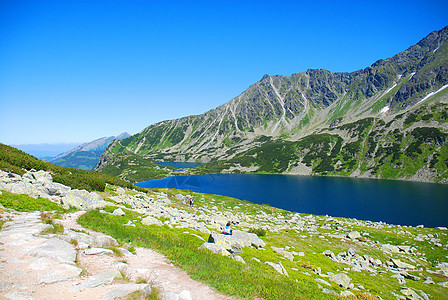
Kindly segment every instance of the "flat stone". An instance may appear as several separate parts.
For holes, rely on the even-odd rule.
[[[89,281],[78,285],[73,287],[71,290],[74,291],[78,291],[86,289],[92,288],[108,283],[112,282],[116,277],[120,277],[121,273],[118,271],[112,271],[108,272],[92,276],[89,277]]]
[[[84,250],[84,254],[89,255],[113,255],[113,251],[109,249],[101,248],[89,248]]]
[[[114,238],[108,235],[100,234],[102,235],[99,235],[95,236],[91,244],[92,247],[99,247],[97,248],[112,246],[117,246],[119,245],[118,241]]]
[[[184,290],[180,293],[179,294],[179,299],[182,300],[192,300],[191,294],[190,291],[186,290]]]
[[[271,262],[268,261],[264,263],[270,266],[276,271],[281,274],[289,277],[289,275],[286,270],[280,262],[278,264]]]
[[[338,295],[335,291],[325,288],[324,288],[320,291],[323,293],[333,295],[339,296]]]
[[[163,223],[159,220],[153,217],[149,216],[148,216],[141,220],[141,223],[144,225],[152,225],[163,226]]]
[[[66,264],[59,264],[58,267],[52,270],[46,274],[40,274],[38,275],[39,283],[51,284],[53,283],[70,280],[71,279],[80,275],[82,271],[82,269],[72,265]]]
[[[125,214],[125,212],[120,208],[115,209],[112,213],[112,215],[117,216],[124,216]]]
[[[356,239],[360,239],[362,237],[360,233],[357,231],[353,231],[351,232],[346,236],[349,238],[353,240]]]
[[[233,260],[240,262],[244,264],[246,264],[245,260],[240,256],[239,255],[235,255],[231,257],[233,258],[231,259],[235,259]]]
[[[52,264],[47,258],[43,257],[41,257],[30,264],[29,267],[33,270],[45,270],[49,268]]]
[[[391,261],[397,268],[404,269],[410,269],[412,270],[416,268],[416,267],[412,265],[401,261],[402,260],[392,258]]]
[[[331,287],[331,284],[328,282],[320,278],[317,278],[314,280],[320,283]]]
[[[77,253],[73,245],[69,243],[58,238],[49,239],[40,245],[34,248],[27,253],[31,256],[42,257],[46,257],[52,259],[56,261],[67,263],[73,263],[76,259],[76,255]]]

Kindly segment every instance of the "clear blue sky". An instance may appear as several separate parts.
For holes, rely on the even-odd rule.
[[[448,25],[448,1],[231,1],[97,1],[93,0],[33,1],[1,0],[0,5],[0,143],[12,144],[86,142],[104,136],[117,135],[125,131],[133,134],[156,122],[204,112],[223,104],[238,95],[264,75],[289,75],[315,68],[349,72],[369,66],[378,59],[390,57],[414,44],[431,32]]]

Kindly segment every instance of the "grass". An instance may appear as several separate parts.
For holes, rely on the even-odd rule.
[[[63,208],[57,204],[46,199],[40,197],[36,199],[26,195],[18,194],[13,194],[2,190],[2,195],[0,195],[0,202],[5,208],[12,209],[18,211],[24,212],[41,211],[55,211],[63,213],[76,210],[77,209],[73,209],[67,210]]]

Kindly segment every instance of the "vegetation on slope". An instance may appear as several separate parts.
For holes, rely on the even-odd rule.
[[[89,191],[105,191],[106,183],[129,188],[142,189],[116,177],[103,173],[63,167],[55,165],[45,161],[40,160],[28,154],[17,149],[0,143],[0,169],[22,175],[29,169],[49,171],[52,175],[54,181],[69,186],[74,189],[85,189]]]
[[[325,216],[315,216],[300,214],[302,220],[309,220],[315,230],[307,229],[300,230],[280,229],[297,214],[265,205],[259,205],[229,197],[168,189],[152,190],[151,197],[156,198],[166,194],[171,202],[171,207],[197,214],[204,214],[211,209],[224,215],[244,215],[246,220],[252,223],[254,228],[264,227],[265,235],[261,238],[268,244],[263,250],[245,246],[240,254],[246,264],[198,248],[204,241],[197,236],[207,240],[209,235],[198,230],[179,226],[166,218],[159,219],[166,222],[164,226],[140,224],[144,215],[124,209],[126,215],[118,216],[92,211],[85,214],[77,221],[85,227],[114,236],[122,244],[150,248],[162,253],[174,264],[187,271],[192,278],[204,282],[225,294],[242,299],[337,299],[337,296],[322,293],[316,278],[328,280],[328,274],[346,273],[358,287],[363,285],[363,291],[375,295],[379,295],[384,299],[397,299],[394,294],[400,294],[402,287],[395,278],[390,277],[395,274],[391,270],[372,273],[353,270],[345,264],[333,261],[322,253],[330,248],[335,254],[353,248],[359,256],[367,255],[385,261],[395,258],[418,265],[420,269],[408,272],[413,275],[433,279],[435,283],[446,281],[446,277],[431,272],[438,264],[446,259],[446,246],[437,247],[426,241],[417,241],[412,237],[437,237],[442,245],[447,245],[448,235],[436,229],[389,225],[341,218],[332,218]],[[422,279],[416,280],[406,279],[406,286],[416,290],[424,291],[428,296],[437,299],[443,299],[446,288],[439,285],[423,283]],[[420,254],[411,257],[401,254],[388,253],[381,250],[381,244],[404,245],[415,247]],[[291,261],[274,251],[272,246],[284,248],[289,247],[290,251],[303,251],[305,256],[297,256]],[[337,238],[333,234],[338,235],[348,231],[356,230],[362,233],[361,242]],[[195,198],[195,207],[184,205],[175,195],[188,193]],[[288,276],[281,275],[263,262],[267,261],[281,263],[288,272]],[[357,296],[350,299],[377,299],[351,289]],[[333,284],[329,287],[339,293],[345,289]],[[248,230],[234,224],[233,229]],[[125,226],[131,222],[136,226]],[[323,276],[317,274],[319,269]],[[115,207],[108,210],[113,211]]]

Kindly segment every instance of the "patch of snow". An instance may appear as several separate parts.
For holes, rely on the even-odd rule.
[[[397,83],[394,83],[394,85],[388,89],[386,90],[384,94],[386,94],[392,90],[393,88],[397,86]]]
[[[438,93],[448,87],[448,84],[446,84],[443,86],[435,92],[431,92],[422,99],[415,104],[413,105],[416,105],[426,100],[430,97]]]
[[[385,114],[388,110],[389,112],[390,107],[386,105],[386,106],[381,109],[379,113],[381,114]]]
[[[416,73],[417,72],[413,72],[410,74],[410,78],[408,79],[411,79]]]
[[[439,45],[434,51],[433,49],[433,53],[435,53],[440,47]]]

